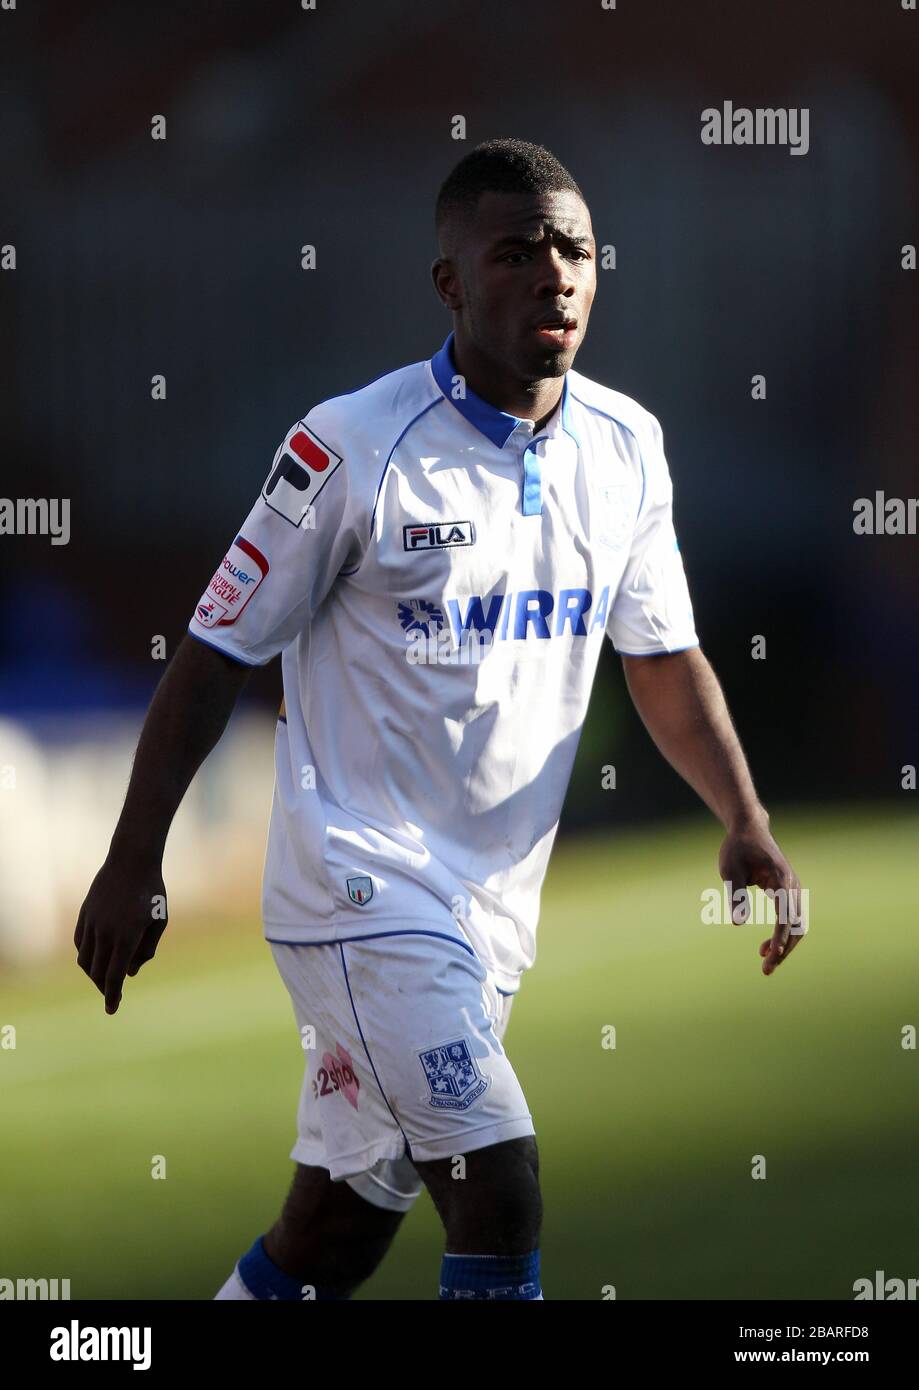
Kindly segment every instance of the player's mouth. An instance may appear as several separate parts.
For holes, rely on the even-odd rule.
[[[559,350],[563,350],[573,347],[577,340],[577,320],[571,317],[563,315],[554,315],[537,324],[534,330],[543,343],[550,344]]]

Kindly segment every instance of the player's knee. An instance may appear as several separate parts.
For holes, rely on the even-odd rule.
[[[332,1183],[325,1172],[324,1179],[314,1170],[299,1170],[279,1220],[265,1236],[265,1250],[278,1266],[293,1276],[344,1295],[351,1293],[375,1271],[389,1247],[405,1213],[381,1208],[359,1196],[345,1183]]]
[[[457,1253],[506,1254],[527,1252],[538,1247],[542,1216],[542,1203],[538,1177],[538,1153],[534,1137],[528,1136],[465,1154],[462,1165],[451,1159],[416,1165],[430,1192],[444,1225],[448,1250]]]

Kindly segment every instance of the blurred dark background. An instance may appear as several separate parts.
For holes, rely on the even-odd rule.
[[[154,633],[174,647],[227,542],[255,499],[277,445],[291,422],[317,402],[435,351],[451,326],[430,285],[434,195],[452,165],[481,139],[507,134],[547,144],[569,167],[589,200],[598,244],[615,245],[618,268],[603,272],[578,370],[635,397],[660,418],[676,490],[676,518],[703,645],[722,678],[766,802],[893,797],[903,763],[917,761],[917,538],[853,535],[854,498],[917,494],[919,326],[916,273],[901,269],[901,246],[918,241],[919,17],[896,1],[791,3],[543,3],[324,3],[305,11],[294,0],[164,5],[30,0],[0,15],[0,243],[16,245],[17,269],[0,273],[3,495],[70,497],[72,542],[54,548],[45,537],[0,537],[0,713],[30,724],[51,711],[143,707],[163,669],[149,654]],[[695,803],[637,726],[612,649],[605,652],[565,818],[568,825],[667,814]],[[702,145],[700,111],[729,99],[738,105],[810,108],[810,150]],[[273,707],[281,684],[276,662],[253,680],[246,701]],[[600,791],[597,762],[613,762],[625,798]],[[300,247],[317,247],[317,269],[301,270]],[[751,400],[753,374],[766,375],[767,400]],[[166,376],[166,400],[151,400],[151,377]],[[167,117],[167,139],[150,139],[153,116]],[[753,636],[766,637],[767,660],[751,659]],[[466,141],[451,139],[453,116],[466,117]]]

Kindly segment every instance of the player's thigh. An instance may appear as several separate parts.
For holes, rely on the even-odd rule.
[[[298,1118],[298,1142],[291,1154],[300,1164],[324,1168],[358,1186],[360,1194],[386,1209],[404,1210],[418,1193],[409,1161],[445,1160],[535,1133],[520,1084],[501,1042],[512,997],[500,995],[486,967],[467,945],[438,931],[388,931],[383,936],[309,948],[275,943],[271,948],[293,999],[300,1033],[311,1041]]]
[[[343,965],[356,1032],[355,1045],[349,1052],[355,1066],[366,1065],[360,1096],[375,1094],[412,1162],[446,1159],[534,1133],[533,1122],[519,1081],[497,1031],[505,1006],[489,972],[468,945],[435,931],[388,932],[384,938],[350,941],[342,945]]]

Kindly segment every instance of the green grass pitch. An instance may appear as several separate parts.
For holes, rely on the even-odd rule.
[[[771,978],[761,976],[757,947],[769,928],[701,925],[700,893],[717,882],[718,827],[707,821],[565,841],[556,848],[544,893],[538,959],[515,1003],[506,1043],[536,1120],[545,1208],[543,1275],[545,1298],[599,1299],[610,1285],[619,1299],[852,1299],[852,1281],[880,1269],[904,1279],[918,1274],[914,1223],[919,1057],[900,1043],[903,1027],[919,1024],[919,944],[914,897],[917,819],[894,809],[773,814],[773,830],[810,891],[810,934]],[[193,925],[173,918],[156,960],[127,985],[120,1014],[106,1018],[100,997],[70,961],[0,979],[0,1025],[15,1024],[17,1047],[0,1053],[0,1277],[69,1277],[73,1298],[211,1298],[240,1254],[274,1219],[287,1186],[302,1058],[289,999],[260,934],[256,892],[248,915]],[[423,1195],[361,1298],[434,1299],[442,1245],[437,1216]],[[166,1180],[150,1179],[153,1155],[166,1157]],[[750,1177],[755,1155],[766,1158],[766,1181]],[[601,1047],[602,1028],[615,1025],[616,1049]]]

